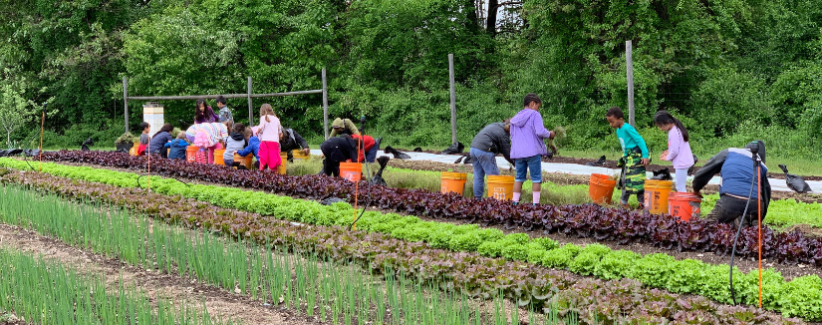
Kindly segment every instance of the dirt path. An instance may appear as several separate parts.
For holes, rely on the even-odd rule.
[[[44,257],[75,268],[83,274],[91,274],[104,277],[107,284],[115,291],[121,277],[126,284],[136,283],[153,302],[159,297],[168,298],[175,303],[186,301],[189,307],[202,308],[202,302],[205,298],[205,305],[211,317],[221,317],[225,320],[230,319],[247,324],[269,324],[273,325],[296,324],[322,324],[316,320],[279,307],[265,306],[259,301],[254,301],[247,297],[187,279],[151,270],[147,270],[132,266],[120,261],[69,246],[61,242],[17,227],[0,224],[0,247],[35,254],[40,254]],[[18,321],[8,323],[0,322],[0,324],[25,324]]]

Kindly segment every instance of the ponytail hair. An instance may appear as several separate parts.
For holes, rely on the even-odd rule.
[[[685,142],[689,142],[689,134],[687,130],[683,124],[680,120],[674,117],[666,111],[662,110],[656,113],[654,120],[655,125],[659,127],[667,125],[674,124],[680,131],[682,135]]]
[[[266,122],[270,122],[270,120],[268,117],[268,115],[276,116],[273,109],[271,105],[267,103],[263,103],[265,104],[262,104],[260,110],[261,118],[265,117]]]

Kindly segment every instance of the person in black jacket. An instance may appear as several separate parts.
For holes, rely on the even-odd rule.
[[[172,142],[173,139],[170,133],[173,129],[172,125],[166,122],[156,134],[151,138],[149,147],[151,154],[160,154],[160,157],[167,158],[167,149],[165,146],[166,143]]]
[[[346,134],[343,134],[338,137],[332,137],[321,144],[320,148],[325,158],[323,162],[323,173],[329,176],[334,176],[336,177],[340,175],[340,171],[339,167],[341,162],[350,161],[354,161],[358,158],[355,140]]]
[[[476,135],[471,144],[469,154],[473,164],[474,176],[474,197],[481,198],[484,192],[484,183],[486,175],[500,175],[495,156],[500,153],[512,166],[514,164],[510,157],[511,142],[510,137],[510,125],[507,121],[502,123],[494,123],[489,125],[484,128]]]
[[[296,149],[301,149],[306,155],[310,155],[310,149],[307,141],[302,137],[294,130],[290,128],[286,128],[280,135],[280,144],[281,152],[287,152],[287,160],[292,163],[293,159],[293,155],[292,151]]]
[[[693,184],[694,193],[701,196],[700,192],[716,174],[720,174],[721,180],[720,191],[720,198],[708,217],[723,223],[737,222],[738,218],[743,215],[747,203],[748,209],[746,220],[750,226],[757,223],[759,210],[757,203],[761,196],[762,219],[765,219],[771,197],[771,189],[767,177],[767,168],[764,163],[766,155],[764,141],[755,141],[750,143],[744,148],[732,148],[724,150],[715,155],[701,168],[695,174]],[[756,149],[760,161],[761,171],[758,178],[754,170],[752,149]],[[761,179],[761,191],[757,192],[757,182]],[[752,182],[754,191],[750,191]],[[750,194],[750,202],[747,201]]]

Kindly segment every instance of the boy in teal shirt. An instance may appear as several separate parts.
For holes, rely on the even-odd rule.
[[[636,195],[641,209],[644,205],[644,184],[646,177],[646,166],[650,163],[648,150],[644,140],[633,126],[624,122],[624,115],[619,107],[612,107],[606,112],[606,117],[611,127],[615,129],[623,151],[623,156],[620,160],[618,166],[626,168],[625,172],[624,179],[620,180],[620,185],[624,186],[625,191],[621,197],[621,203],[624,207],[628,208],[628,200],[631,195]]]

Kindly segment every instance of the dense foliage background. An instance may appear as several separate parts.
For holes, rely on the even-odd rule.
[[[369,133],[385,136],[392,144],[448,146],[450,137],[447,53],[455,54],[459,139],[466,144],[485,124],[509,117],[519,111],[524,94],[534,91],[544,99],[543,115],[549,129],[561,124],[568,129],[567,148],[611,150],[618,146],[602,115],[609,106],[627,106],[624,41],[632,39],[638,126],[656,151],[665,148],[665,135],[651,126],[654,111],[667,108],[683,119],[693,134],[692,143],[698,153],[729,145],[740,146],[754,138],[764,138],[777,156],[811,158],[822,154],[822,53],[822,2],[815,0],[532,0],[504,2],[493,0],[2,0],[4,20],[0,27],[0,82],[20,88],[25,99],[39,103],[48,100],[59,113],[47,120],[47,146],[76,146],[89,135],[106,145],[123,132],[121,77],[128,76],[130,95],[173,95],[245,93],[247,76],[254,78],[254,92],[275,92],[321,88],[320,69],[328,68],[331,117],[368,115],[373,126]],[[271,102],[286,124],[314,137],[322,134],[321,95],[254,100],[255,112],[263,102]],[[166,120],[183,127],[193,119],[193,102],[166,101]],[[240,121],[248,118],[246,99],[228,101]],[[34,132],[38,121],[31,118],[29,125],[16,131],[12,138],[18,142]],[[141,122],[141,102],[130,102],[132,126]]]

